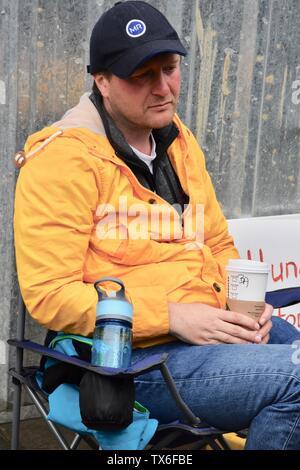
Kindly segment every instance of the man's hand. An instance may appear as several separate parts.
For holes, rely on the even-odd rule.
[[[185,342],[198,345],[209,344],[227,343],[232,344],[267,343],[272,324],[270,319],[273,311],[271,306],[267,304],[259,323],[251,318],[239,313],[216,308],[200,303],[169,303],[169,313],[170,333]]]
[[[262,339],[261,343],[267,344],[270,336],[269,333],[272,327],[272,320],[271,320],[273,312],[273,308],[270,304],[266,304],[265,309],[259,320],[259,323],[261,327],[259,331],[259,333],[262,337]]]

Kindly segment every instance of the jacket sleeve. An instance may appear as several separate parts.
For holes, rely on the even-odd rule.
[[[152,344],[153,339],[168,334],[169,330],[169,323],[168,302],[166,290],[163,286],[141,286],[137,287],[128,287],[126,290],[134,308],[133,325],[133,336],[136,343],[139,341],[143,341],[145,347],[147,341]],[[151,314],[146,315],[147,312],[151,312]]]
[[[55,330],[88,335],[94,330],[97,295],[93,285],[83,282],[83,267],[93,225],[93,216],[96,209],[98,194],[94,171],[80,147],[67,138],[60,138],[55,140],[33,158],[21,169],[16,188],[14,223],[16,256],[18,276],[22,295],[29,312],[42,326]]]

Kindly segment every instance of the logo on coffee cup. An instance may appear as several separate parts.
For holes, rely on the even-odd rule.
[[[249,285],[249,278],[243,274],[241,274],[237,277],[239,278],[239,283],[246,287],[250,286]]]

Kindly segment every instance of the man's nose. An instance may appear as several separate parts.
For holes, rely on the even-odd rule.
[[[156,95],[164,96],[168,94],[170,90],[168,82],[167,77],[163,72],[164,71],[160,71],[160,72],[156,74],[153,84],[152,89],[152,93]]]

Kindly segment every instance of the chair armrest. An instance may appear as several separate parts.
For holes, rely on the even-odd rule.
[[[47,356],[62,362],[70,364],[96,373],[100,375],[122,377],[130,375],[133,376],[138,376],[155,369],[159,369],[166,360],[168,356],[168,353],[156,354],[135,363],[130,367],[126,369],[120,369],[105,367],[98,367],[93,365],[74,356],[69,356],[37,343],[27,340],[8,339],[8,344],[15,347],[31,351],[38,354]]]
[[[8,339],[8,344],[17,348],[31,351],[40,355],[47,356],[62,362],[70,364],[101,375],[118,377],[131,376],[135,377],[141,375],[154,369],[159,369],[172,396],[176,403],[176,404],[183,414],[185,420],[193,426],[198,426],[200,420],[189,408],[182,399],[174,381],[167,367],[166,362],[168,355],[167,353],[159,354],[155,354],[149,357],[135,363],[130,367],[126,369],[120,369],[104,367],[96,367],[87,362],[82,360],[75,356],[69,356],[29,340]],[[13,371],[10,373],[18,379],[17,375]]]
[[[291,287],[293,288],[288,288],[271,291],[267,292],[265,298],[267,303],[271,304],[275,308],[281,308],[290,306],[295,304],[300,303],[300,287]]]

